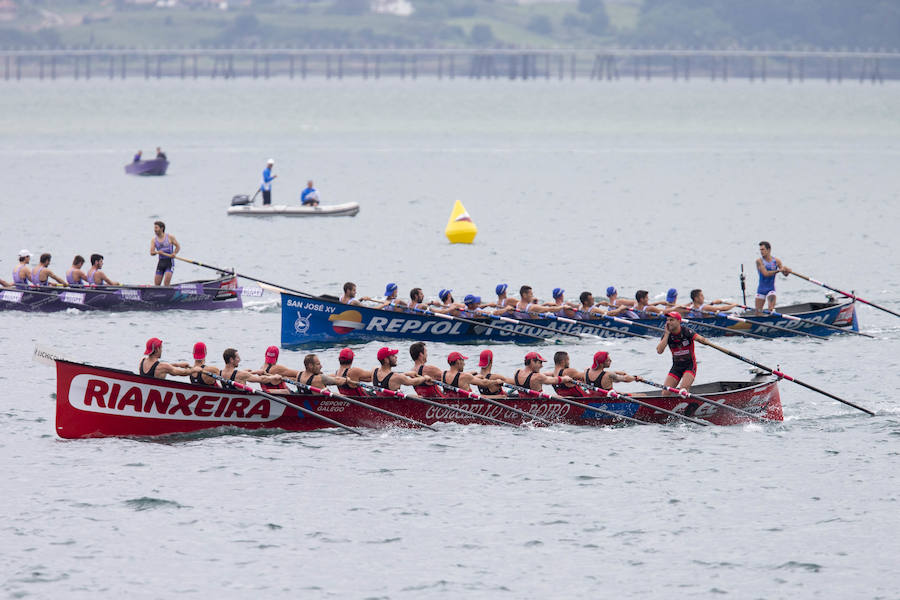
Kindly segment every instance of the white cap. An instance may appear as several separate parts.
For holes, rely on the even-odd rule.
[[[19,253],[19,258],[29,257],[33,255],[32,254],[29,250],[25,249],[21,249]]]
[[[274,165],[275,163],[274,159],[270,158],[269,160],[268,158],[267,164],[269,164]]]

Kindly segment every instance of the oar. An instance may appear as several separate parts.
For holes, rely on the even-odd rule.
[[[765,323],[759,323],[742,318],[727,312],[700,311],[703,314],[715,316],[722,316],[730,320],[755,326],[764,327],[787,332],[793,335],[798,334],[803,335],[822,340],[827,340],[827,337],[802,331]],[[693,308],[690,310],[698,310]]]
[[[694,325],[698,327],[706,327],[715,330],[719,330],[724,332],[731,333],[747,337],[769,340],[774,338],[728,328],[697,321],[683,317],[682,321],[685,323]]]
[[[449,320],[453,320],[472,325],[501,331],[505,331],[512,334],[528,337],[542,341],[547,341],[547,338],[532,334],[521,332],[517,332],[510,328],[493,325],[488,322],[481,322],[443,313],[439,313],[426,309],[415,307],[406,306],[407,309],[424,314]],[[553,328],[543,328],[558,333]],[[537,329],[542,329],[538,325]]]
[[[762,313],[779,318],[801,322],[834,330],[841,333],[852,334],[871,338],[875,339],[875,336],[834,325],[820,322],[791,315],[763,309]],[[741,308],[747,310],[756,310],[755,308],[745,305],[737,305]]]
[[[436,384],[445,389],[451,390],[461,394],[469,398],[476,399],[497,407],[507,410],[524,417],[528,419],[534,420],[547,425],[553,425],[553,423],[540,417],[522,410],[512,407],[495,400],[486,397],[470,391],[447,384],[441,381],[435,381]]]
[[[637,320],[621,318],[616,316],[602,315],[598,315],[604,319],[608,319],[615,322],[630,325],[635,325],[651,330],[661,333],[665,331],[664,328],[641,323]]]
[[[852,402],[846,400],[828,392],[816,387],[796,379],[776,369],[770,368],[706,340],[705,344],[723,353],[768,372],[780,378],[786,379],[814,391],[829,397],[842,403],[873,416],[875,413]]]
[[[602,330],[626,335],[631,337],[648,338],[648,336],[627,331],[623,331],[600,325],[591,323],[586,320],[576,320],[551,313],[532,313],[526,310],[524,311],[519,311],[528,314],[533,314],[540,317],[548,318],[571,324],[583,325]]]
[[[531,389],[507,383],[501,384],[506,387],[532,396],[539,397],[544,399],[562,402],[568,404],[587,410],[600,413],[618,419],[643,425],[648,425],[648,423],[640,420],[607,410],[585,404],[557,395]]]
[[[617,392],[614,390],[606,390],[583,381],[577,384],[588,389],[596,391],[607,397],[614,399],[622,399],[668,415],[676,417],[692,423],[708,427],[711,423],[697,419],[656,406],[650,403],[639,400],[630,394]]]
[[[581,339],[584,339],[584,335],[576,333],[561,331],[554,328],[532,323],[532,322],[505,316],[506,315],[495,315],[487,313],[478,313],[491,318],[510,323],[548,331],[558,335],[567,335]],[[541,318],[549,315],[546,313],[540,313]],[[527,311],[520,311],[537,316],[539,316],[535,313],[531,313]]]
[[[303,390],[331,397],[386,415],[404,422],[434,431],[438,430],[424,423],[366,403],[344,395],[334,393],[327,389],[321,389],[310,385],[304,384],[300,381],[287,378],[283,378],[283,380],[298,387]]]
[[[494,424],[515,427],[513,424],[467,410],[455,406],[447,405],[414,395],[404,393],[399,391],[395,391],[362,382],[358,384],[367,389],[407,400],[419,402],[432,406],[450,410],[472,417],[480,419]]]
[[[857,296],[851,293],[845,292],[812,278],[792,270],[791,273],[810,282],[825,288],[831,290],[880,310],[887,312],[895,316],[900,317],[898,313],[873,303]]]
[[[295,295],[307,298],[317,298],[317,296],[282,286],[277,285],[267,281],[243,274],[237,272],[231,269],[224,269],[189,259],[176,255],[170,255],[175,259],[179,260],[205,268],[211,269],[221,273],[228,273],[242,278],[282,289]]]
[[[295,409],[304,414],[318,419],[337,427],[358,435],[363,435],[359,431],[330,418],[278,397],[259,390],[256,390],[246,385],[209,372],[204,372],[204,374],[222,382],[224,384],[245,391],[249,393],[258,395],[280,404],[286,407]]]
[[[684,389],[676,388],[648,380],[642,377],[635,376],[635,380],[669,392],[682,397],[694,399],[698,401],[710,404],[762,422],[767,422],[767,419],[746,411],[700,395],[692,393]]]

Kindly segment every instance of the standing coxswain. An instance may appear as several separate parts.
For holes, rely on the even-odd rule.
[[[759,246],[761,257],[755,260],[759,276],[759,281],[755,299],[755,308],[758,313],[761,313],[765,304],[768,304],[768,310],[773,312],[776,302],[775,279],[777,273],[782,272],[786,278],[792,272],[791,269],[783,265],[781,260],[772,256],[770,243],[766,241],[760,241]]]
[[[159,255],[159,258],[154,277],[154,285],[170,285],[174,268],[174,257],[180,250],[180,245],[174,236],[165,232],[166,227],[164,222],[160,221],[154,221],[154,237],[151,241],[150,252],[150,256]]]
[[[696,376],[697,368],[697,363],[694,350],[694,341],[706,343],[706,339],[682,325],[682,317],[680,313],[673,311],[667,314],[665,330],[656,348],[658,354],[662,354],[668,345],[672,355],[672,365],[664,382],[666,386],[689,390]],[[669,391],[662,394],[668,395]]]
[[[54,280],[61,285],[66,285],[65,281],[50,270],[49,266],[51,259],[51,253],[43,253],[40,257],[39,265],[32,270],[31,283],[36,286],[45,286],[50,285],[50,279]]]

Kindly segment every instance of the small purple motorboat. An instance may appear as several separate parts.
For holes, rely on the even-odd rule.
[[[125,170],[126,174],[149,176],[160,176],[165,175],[169,162],[165,159],[160,158],[148,160],[138,160],[125,165]]]

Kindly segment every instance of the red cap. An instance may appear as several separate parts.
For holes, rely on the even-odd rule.
[[[193,348],[193,359],[204,359],[207,354],[207,348],[204,342],[196,342]]]
[[[486,349],[480,353],[479,362],[479,367],[484,367],[488,365],[492,361],[493,355],[492,351],[490,349]]]
[[[151,354],[155,349],[160,348],[162,344],[162,340],[158,338],[154,337],[147,340],[144,354],[147,355]]]
[[[399,350],[397,349],[392,349],[387,347],[383,347],[377,351],[377,360],[381,361],[390,356],[398,354]]]
[[[594,354],[593,360],[593,364],[592,368],[596,369],[602,366],[606,361],[609,357],[608,352],[604,351],[599,351]]]
[[[343,348],[339,354],[339,361],[352,361],[354,358],[354,352],[349,348]]]
[[[525,361],[527,362],[536,359],[542,362],[546,362],[546,358],[545,360],[539,353],[535,352],[530,352],[525,355]]]
[[[666,313],[667,318],[672,318],[677,320],[680,321],[682,320],[682,315],[679,313],[675,311],[670,311],[672,312]]]
[[[265,364],[275,364],[277,361],[279,355],[279,351],[278,347],[274,346],[270,346],[266,349],[265,356]]]
[[[449,354],[447,360],[450,365],[454,363],[459,360],[465,360],[469,357],[464,356],[459,352],[454,351]]]

